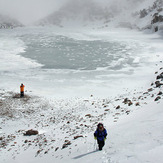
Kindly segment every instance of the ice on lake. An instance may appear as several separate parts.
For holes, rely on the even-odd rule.
[[[146,83],[152,73],[150,70],[160,58],[155,57],[159,54],[159,52],[154,43],[153,36],[147,36],[147,35],[132,31],[95,31],[89,30],[77,31],[58,29],[51,27],[34,27],[32,28],[19,28],[12,30],[2,30],[0,36],[0,73],[2,81],[0,85],[1,88],[7,87],[8,89],[16,91],[19,84],[23,82],[25,84],[28,91],[32,91],[37,94],[44,95],[65,97],[74,96],[87,96],[91,94],[98,96],[107,96],[114,93],[116,94],[120,91],[124,90],[131,85],[138,88],[142,82]]]

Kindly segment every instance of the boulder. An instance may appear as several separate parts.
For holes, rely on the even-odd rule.
[[[156,95],[162,95],[163,93],[161,91]]]
[[[153,101],[157,101],[161,99],[161,97],[159,96]]]
[[[80,135],[78,136],[74,136],[74,139],[77,139],[84,136]]]
[[[120,105],[119,104],[116,108],[116,109],[120,109]]]
[[[156,77],[156,79],[163,79],[163,71],[161,74]]]
[[[156,83],[155,81],[156,87],[161,87],[159,86],[163,85],[163,83],[160,83],[160,81],[156,81]]]
[[[23,135],[27,136],[36,135],[39,133],[37,130],[31,130],[33,129],[26,131],[27,132]]]
[[[91,114],[86,114],[85,117],[87,117],[91,118]]]
[[[66,140],[62,147],[62,149],[67,148],[70,144],[71,146],[71,142]]]
[[[153,21],[152,19],[151,24],[154,24],[158,22],[163,22],[163,16],[162,15],[158,15],[158,13],[155,13],[153,16]]]

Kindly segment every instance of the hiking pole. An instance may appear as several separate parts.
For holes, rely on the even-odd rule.
[[[94,142],[94,150],[96,150],[96,139]]]

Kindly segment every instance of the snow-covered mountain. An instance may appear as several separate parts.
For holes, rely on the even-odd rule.
[[[156,0],[151,4],[149,5],[151,6],[142,7],[140,11],[135,13],[135,17],[137,18],[137,24],[136,24],[139,29],[151,29],[156,32],[159,30],[163,30],[163,1],[161,0]]]
[[[152,29],[153,31],[157,31],[162,29],[163,19],[163,1],[161,0],[125,0],[118,0],[114,1],[110,1],[105,3],[100,3],[95,0],[88,0],[90,1],[82,0],[84,1],[78,0],[71,0],[57,11],[56,11],[50,15],[38,22],[37,21],[37,25],[48,25],[50,24],[62,27],[69,26],[85,26],[104,27],[102,28],[111,26],[118,27],[137,28],[141,30],[148,29]]]
[[[7,16],[1,15],[0,16],[0,29],[7,29],[12,28],[19,27],[23,26],[20,22]]]

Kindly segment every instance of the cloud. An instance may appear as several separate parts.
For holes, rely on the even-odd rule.
[[[93,13],[92,7],[93,9],[93,5],[99,6],[99,8],[101,8],[100,6],[106,7],[110,6],[110,10],[115,10],[112,12],[117,13],[122,11],[120,10],[126,6],[126,10],[128,6],[133,7],[138,2],[143,1],[145,0],[0,0],[0,14],[11,16],[17,19],[21,22],[25,24],[31,23],[38,20],[43,18],[52,13],[53,13],[61,8],[65,10],[72,10],[72,13],[76,14],[77,13],[83,13],[87,10],[88,12],[89,8]]]
[[[25,24],[27,24],[35,21],[59,9],[67,0],[0,0],[0,14],[11,16],[18,19],[20,21]]]

